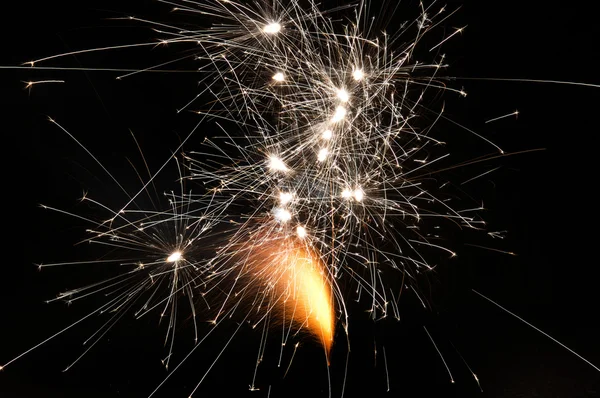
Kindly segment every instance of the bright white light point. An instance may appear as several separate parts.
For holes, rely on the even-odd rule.
[[[278,72],[273,76],[273,80],[280,82],[284,81],[284,77],[283,73],[279,72]]]
[[[330,130],[325,130],[322,134],[322,138],[326,140],[330,140],[332,138],[333,132]]]
[[[350,95],[349,95],[348,91],[342,88],[342,89],[337,90],[337,96],[340,101],[344,102],[344,103],[349,101],[349,99]]]
[[[334,124],[335,123],[342,121],[345,117],[347,113],[347,111],[345,107],[340,105],[340,106],[337,107],[335,112],[331,120]]]
[[[280,171],[285,172],[289,171],[288,167],[285,164],[279,157],[272,155],[270,156],[269,157],[269,168],[274,171]]]
[[[290,202],[293,198],[293,194],[291,193],[286,193],[282,192],[279,196],[280,204],[283,205],[284,205]]]
[[[303,238],[306,237],[307,233],[306,229],[302,226],[298,226],[296,230],[297,234],[297,235],[299,238]]]
[[[347,199],[353,196],[353,192],[352,191],[348,189],[344,189],[342,192],[342,197],[346,199]]]
[[[288,210],[280,208],[276,208],[274,212],[274,217],[279,221],[284,223],[290,220],[292,216],[290,212]]]
[[[273,34],[277,33],[281,30],[281,26],[279,23],[275,22],[267,24],[263,28],[263,32],[269,34]]]
[[[359,81],[363,79],[364,77],[364,73],[361,69],[357,69],[353,71],[352,75],[355,81]]]
[[[317,159],[319,160],[317,161],[323,162],[327,157],[329,153],[329,150],[326,148],[322,148],[318,153]]]
[[[171,263],[179,261],[181,259],[182,253],[178,251],[175,251],[168,257],[166,261],[169,263]]]
[[[354,199],[359,202],[363,200],[364,196],[364,191],[363,193],[362,189],[358,188],[353,193]]]

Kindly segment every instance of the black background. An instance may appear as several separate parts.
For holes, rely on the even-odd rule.
[[[467,99],[446,93],[448,117],[486,136],[509,152],[542,148],[546,150],[513,156],[456,171],[451,176],[464,180],[499,165],[503,168],[469,186],[469,194],[484,200],[489,230],[509,230],[504,241],[493,241],[468,236],[450,242],[460,255],[442,264],[431,281],[433,311],[423,312],[414,296],[401,301],[402,321],[370,322],[357,305],[351,323],[352,350],[345,396],[401,396],[570,397],[600,396],[600,373],[542,335],[471,292],[474,288],[523,317],[594,363],[600,364],[597,287],[597,117],[600,89],[547,83],[501,82],[456,79],[448,84],[468,91]],[[99,306],[98,298],[68,306],[59,303],[43,304],[62,290],[79,286],[93,271],[67,267],[38,272],[34,264],[89,258],[88,248],[72,245],[82,238],[86,224],[39,208],[39,202],[77,213],[77,199],[85,190],[114,209],[125,199],[89,156],[46,118],[50,115],[91,150],[124,186],[137,187],[136,177],[125,156],[141,164],[128,130],[133,130],[153,170],[160,166],[194,126],[198,117],[192,113],[175,111],[195,95],[197,79],[192,73],[145,74],[118,81],[115,73],[1,69],[0,76],[1,103],[3,259],[0,263],[0,364],[7,361]],[[468,25],[464,33],[443,47],[451,67],[447,75],[456,77],[549,79],[600,84],[597,74],[599,29],[593,12],[585,2],[452,1],[447,8],[464,7],[444,25],[448,29]],[[125,317],[96,347],[68,372],[60,372],[85,349],[80,345],[103,321],[96,318],[77,326],[7,367],[0,375],[0,397],[146,397],[166,375],[160,362],[165,329],[152,316],[139,320]],[[4,4],[0,19],[2,43],[0,65],[16,65],[29,60],[77,49],[145,41],[160,37],[138,22],[111,21],[104,18],[132,15],[178,24],[191,20],[170,13],[167,5],[143,2],[93,1],[77,4],[65,0],[42,5]],[[325,361],[318,347],[304,341],[285,380],[277,367],[278,341],[271,342],[257,380],[261,391],[248,393],[261,333],[243,326],[201,387],[197,396],[216,394],[266,396],[270,384],[272,396],[306,395],[327,396],[328,386]],[[180,47],[159,48],[95,53],[48,62],[45,66],[91,66],[141,68],[187,54]],[[237,326],[231,323],[199,348],[156,396],[186,397],[205,372]],[[466,132],[456,128],[441,132],[458,158],[482,149]],[[333,396],[341,395],[345,352],[336,346],[331,369]],[[452,385],[439,357],[422,327],[427,326],[452,370],[456,383]],[[183,327],[176,351],[180,357],[192,349],[191,333]],[[40,85],[28,92],[21,81],[63,78],[67,83]],[[515,257],[462,245],[467,241],[518,253]],[[413,15],[418,3],[405,2],[387,30],[403,19],[402,9]],[[452,343],[480,378],[484,392],[480,392]],[[511,118],[485,125],[483,121],[519,109],[519,119]],[[386,393],[386,375],[382,360],[384,345],[392,390]],[[186,146],[193,149],[208,131],[200,131]],[[160,181],[165,190],[177,187],[172,177]],[[190,63],[173,65],[173,69],[190,70]],[[373,354],[374,343],[379,348],[376,365]],[[344,336],[338,335],[338,345],[343,346]]]

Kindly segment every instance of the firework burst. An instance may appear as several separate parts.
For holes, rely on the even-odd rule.
[[[111,255],[92,263],[114,263],[127,270],[103,281],[62,293],[55,300],[75,301],[96,294],[110,292],[110,300],[95,311],[113,314],[91,339],[96,343],[125,312],[132,310],[138,318],[157,308],[168,321],[166,366],[171,359],[179,304],[183,296],[189,304],[195,329],[198,306],[213,312],[211,322],[215,325],[237,313],[253,326],[283,324],[283,348],[289,337],[306,330],[320,341],[328,358],[338,323],[348,333],[348,315],[345,291],[352,285],[358,300],[368,297],[372,318],[399,317],[397,302],[404,284],[393,289],[385,283],[388,272],[400,273],[417,294],[416,275],[435,268],[426,257],[432,248],[453,257],[456,253],[439,242],[440,236],[429,233],[422,220],[435,219],[462,227],[479,228],[484,222],[468,215],[469,209],[454,209],[425,186],[422,177],[432,164],[448,156],[439,150],[444,144],[432,134],[435,122],[443,117],[443,109],[434,113],[423,104],[426,93],[433,90],[466,94],[436,81],[436,74],[445,67],[443,55],[432,55],[429,63],[417,61],[414,55],[426,34],[447,17],[446,9],[422,6],[418,17],[393,34],[380,33],[368,14],[368,2],[324,11],[315,2],[253,3],[212,1],[206,2],[169,2],[178,11],[212,19],[211,27],[195,31],[147,21],[164,37],[159,44],[193,45],[205,89],[182,109],[193,109],[200,100],[210,95],[209,110],[197,111],[203,119],[214,120],[223,136],[206,139],[201,151],[187,151],[179,168],[180,192],[166,194],[168,208],[150,211],[137,204],[155,186],[152,172],[137,193],[127,193],[128,201],[116,210],[86,196],[82,198],[108,214],[101,220],[70,214],[91,223],[86,241],[110,247]],[[185,192],[183,181],[200,182],[201,193]],[[32,67],[67,54],[63,54],[29,62]],[[420,115],[426,112],[434,114],[434,123],[424,123]],[[450,35],[430,49],[440,48]],[[73,52],[79,54],[118,47]]]
[[[403,290],[410,287],[424,306],[428,306],[416,282],[419,274],[433,271],[441,259],[457,256],[440,231],[483,229],[485,224],[476,214],[482,207],[450,207],[442,186],[426,179],[448,155],[435,133],[436,122],[445,119],[443,106],[434,111],[426,105],[426,97],[442,93],[465,97],[463,89],[448,87],[438,75],[447,65],[440,49],[465,27],[455,29],[432,44],[425,38],[451,15],[444,7],[420,5],[419,15],[392,34],[382,33],[370,16],[368,2],[325,10],[312,1],[261,2],[199,1],[162,1],[178,11],[211,21],[207,28],[187,29],[132,17],[128,19],[151,25],[163,37],[158,44],[186,46],[197,63],[203,89],[180,110],[194,110],[204,123],[214,123],[222,133],[206,139],[201,147],[168,160],[177,164],[179,191],[156,195],[155,178],[165,166],[141,179],[141,189],[130,193],[113,178],[128,198],[116,209],[86,195],[81,199],[99,211],[95,217],[66,213],[89,223],[87,242],[108,247],[107,255],[88,264],[117,267],[113,277],[59,294],[55,300],[77,301],[93,295],[107,295],[107,301],[88,315],[107,312],[108,320],[87,341],[86,350],[68,368],[90,350],[126,312],[141,317],[156,310],[167,325],[165,366],[170,367],[182,300],[189,311],[198,345],[211,334],[198,333],[198,317],[217,326],[230,317],[264,330],[277,325],[281,331],[281,356],[289,342],[299,334],[311,336],[322,346],[328,363],[335,338],[347,336],[349,327],[348,298],[357,299],[365,304],[373,319],[399,316],[398,301]],[[29,62],[34,68],[61,56],[122,48],[156,46],[155,42],[70,52]],[[261,340],[251,389],[255,390],[256,371],[266,348],[265,338]],[[497,154],[504,154],[497,145],[471,131]],[[400,274],[402,282],[392,287],[387,281]],[[128,73],[124,77],[158,68],[153,67]],[[425,63],[417,58],[422,52],[429,57]],[[58,81],[27,82],[27,89],[38,83]],[[43,269],[66,263],[40,265]],[[193,391],[203,382],[209,368]]]

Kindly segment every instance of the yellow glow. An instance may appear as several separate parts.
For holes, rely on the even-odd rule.
[[[333,342],[334,330],[334,313],[331,288],[324,273],[324,267],[316,257],[311,255],[302,249],[293,249],[286,258],[290,293],[292,300],[287,300],[287,305],[292,307],[287,312],[292,311],[297,322],[307,324],[308,329],[320,339],[328,353]]]
[[[329,276],[327,266],[321,262],[320,257],[306,246],[301,239],[309,235],[303,225],[296,225],[296,232],[299,239],[287,239],[277,240],[266,245],[253,246],[251,255],[263,268],[260,274],[266,278],[264,283],[275,288],[278,306],[285,317],[284,321],[286,325],[294,324],[293,330],[304,330],[315,336],[323,346],[329,363],[329,353],[332,347],[335,329],[335,313],[332,280]]]
[[[322,138],[326,140],[330,140],[332,138],[333,134],[332,130],[328,130],[330,129],[326,130],[322,133]]]
[[[291,213],[287,210],[282,208],[276,208],[274,211],[274,215],[277,220],[284,223],[290,220],[292,217]]]
[[[284,74],[280,72],[278,72],[273,76],[273,80],[280,82],[284,81]]]
[[[353,194],[352,191],[346,188],[346,189],[343,190],[341,195],[344,199],[348,199],[352,197]]]
[[[363,200],[364,196],[364,192],[362,189],[358,188],[354,191],[354,199],[359,202]]]
[[[342,88],[337,91],[337,96],[340,101],[344,102],[348,102],[350,97],[348,91]]]

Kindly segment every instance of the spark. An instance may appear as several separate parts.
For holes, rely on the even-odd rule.
[[[174,263],[180,261],[182,257],[182,253],[180,251],[176,251],[169,255],[166,261],[169,263]]]
[[[278,22],[271,22],[263,27],[263,32],[269,34],[275,34],[281,31],[282,27]]]
[[[352,74],[354,80],[356,81],[360,81],[364,79],[365,77],[365,75],[362,69],[355,69]]]
[[[511,251],[507,251],[493,248],[488,247],[474,244],[465,243],[466,246],[476,247],[479,248],[496,252],[513,256],[517,256],[517,254]]]
[[[460,185],[463,185],[475,180],[483,176],[493,172],[499,169],[500,169],[500,167],[496,167],[496,168],[491,169],[467,180],[463,181]]]
[[[337,106],[334,114],[331,119],[332,124],[333,123],[337,123],[341,121],[345,118],[347,114],[347,110],[344,106],[340,105],[338,106]]]
[[[274,75],[273,76],[273,80],[277,81],[278,82],[283,82],[285,79],[284,74],[282,72],[278,72]]]
[[[520,111],[516,110],[514,112],[501,116],[490,119],[484,122],[487,123],[485,124],[496,121],[506,118],[507,118],[511,116],[515,116],[517,118],[519,114],[519,112]]]
[[[41,84],[56,83],[65,83],[65,81],[63,80],[40,80],[36,81],[32,81],[22,82],[26,84],[25,89],[30,89],[35,85]]]
[[[358,188],[354,190],[353,195],[354,199],[359,202],[361,202],[364,198],[364,192],[362,189]]]
[[[388,371],[388,367],[387,358],[385,347],[384,345],[383,347],[384,361],[386,377],[387,392],[391,391],[390,390],[389,369]]]
[[[423,326],[424,329],[429,338],[434,346],[434,347],[439,355],[446,369],[448,374],[450,377],[450,382],[454,385],[455,381],[449,368],[441,352],[437,346],[431,335],[425,326]]]
[[[567,346],[548,334],[532,324],[528,322],[521,317],[510,311],[496,302],[477,291],[473,289],[470,289],[475,293],[489,302],[493,304],[515,318],[522,322],[526,325],[540,333],[548,338],[574,355],[589,365],[597,371],[600,372],[600,368]]]
[[[321,148],[318,153],[317,158],[319,162],[324,162],[327,158],[329,154],[329,152],[328,148]]]
[[[289,172],[289,169],[285,164],[279,157],[272,155],[273,156],[269,156],[269,168],[273,171]]]
[[[455,30],[455,32],[446,37],[446,38],[436,45],[432,47],[429,51],[431,51],[440,46],[455,35],[459,33],[462,33],[467,26],[465,26]]]

